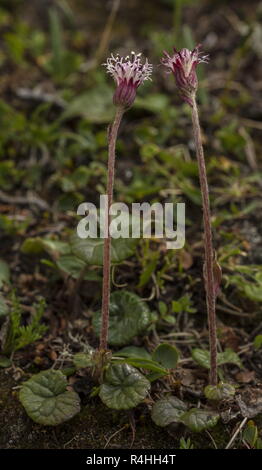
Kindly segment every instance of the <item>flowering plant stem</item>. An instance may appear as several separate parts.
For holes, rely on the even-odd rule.
[[[207,178],[205,161],[201,137],[201,132],[197,105],[195,96],[193,96],[191,109],[192,113],[192,117],[193,131],[195,142],[198,165],[200,183],[202,198],[203,213],[204,235],[205,258],[204,269],[204,273],[206,297],[209,332],[210,358],[210,385],[217,385],[217,344],[216,321],[216,312],[215,310],[216,298],[213,267],[214,257],[212,238],[211,219],[210,213],[209,194]]]
[[[113,200],[114,174],[115,170],[115,150],[118,131],[124,111],[124,107],[119,105],[116,109],[115,117],[113,122],[109,129],[108,136],[108,163],[107,186],[107,194],[108,198],[105,216],[105,227],[103,257],[103,278],[102,301],[102,322],[100,336],[100,345],[99,347],[100,351],[106,351],[107,347],[109,320],[110,289],[111,279],[110,280],[111,257],[111,239],[109,230],[110,224],[110,210]]]

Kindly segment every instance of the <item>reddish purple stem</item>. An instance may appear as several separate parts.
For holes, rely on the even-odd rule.
[[[107,187],[108,204],[106,210],[105,219],[107,223],[105,233],[103,255],[103,278],[102,301],[102,322],[100,336],[100,350],[106,350],[108,338],[109,318],[110,293],[111,283],[110,275],[111,261],[111,239],[109,231],[111,218],[109,214],[113,199],[114,176],[115,168],[115,150],[118,131],[124,111],[123,106],[117,106],[114,120],[112,125],[109,130],[108,141],[108,164]]]
[[[201,137],[201,132],[198,111],[195,96],[193,96],[192,103],[192,116],[193,130],[195,142],[199,173],[200,184],[202,197],[203,212],[204,234],[205,257],[204,272],[207,308],[209,332],[210,358],[210,385],[217,385],[217,344],[216,321],[216,311],[215,309],[216,299],[213,266],[214,256],[212,240],[212,234],[210,210],[209,197],[209,193],[204,155]]]

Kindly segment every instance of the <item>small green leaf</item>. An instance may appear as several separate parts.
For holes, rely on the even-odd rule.
[[[60,256],[56,263],[59,269],[63,271],[71,276],[76,279],[78,278],[82,270],[86,267],[86,263],[75,256],[70,254],[68,254]]]
[[[258,430],[257,426],[254,425],[253,421],[250,421],[248,422],[243,434],[243,438],[252,448],[255,446],[258,436]]]
[[[166,375],[168,374],[168,370],[167,370],[160,365],[160,364],[156,362],[151,360],[138,358],[130,357],[131,358],[126,358],[124,362],[138,368],[140,368],[152,371],[157,373],[161,376]]]
[[[5,301],[5,300],[1,294],[0,295],[0,317],[3,316],[4,316],[8,313],[9,309]]]
[[[90,367],[94,366],[94,350],[90,350],[90,352],[85,352],[76,353],[73,358],[73,362],[75,366],[77,369]]]
[[[176,367],[179,357],[179,353],[177,349],[173,346],[167,343],[162,343],[155,349],[152,355],[153,360],[159,363],[166,368],[170,369]]]
[[[182,416],[181,415],[181,420],[191,431],[196,432],[200,432],[207,429],[213,428],[217,423],[219,419],[219,415],[216,413],[211,411],[203,410],[196,408],[192,408]]]
[[[71,237],[70,241],[73,254],[79,258],[83,261],[88,264],[99,266],[103,266],[103,253],[104,239],[100,238],[89,238],[83,239],[79,238],[77,234],[75,234]],[[133,255],[136,246],[138,242],[138,239],[126,238],[121,238],[117,239],[113,238],[111,240],[111,258],[112,264],[116,264],[121,262],[129,257]]]
[[[172,325],[174,325],[176,322],[176,318],[174,316],[170,315],[166,315],[163,319],[163,320]]]
[[[100,389],[99,395],[103,403],[110,408],[117,409],[129,409],[134,407],[143,401],[150,389],[150,383],[138,370],[131,366],[126,364],[116,364],[111,366],[106,370],[105,380]]]
[[[75,279],[78,279],[83,270],[83,269],[87,268],[87,264],[79,258],[72,254],[66,254],[60,256],[56,263],[58,268],[66,273]],[[101,280],[101,278],[97,272],[93,271],[91,271],[89,267],[86,271],[84,276],[84,280],[95,281]]]
[[[205,368],[209,369],[210,367],[210,353],[209,351],[196,348],[192,350],[192,358],[200,365]]]
[[[111,296],[110,307],[109,330],[109,344],[113,345],[120,346],[130,343],[134,337],[144,332],[149,325],[151,320],[151,315],[147,304],[139,298],[136,294],[122,290],[114,292]],[[93,313],[93,325],[96,335],[99,336],[101,327],[101,312],[99,311]]]
[[[211,400],[221,400],[233,397],[235,394],[235,388],[233,385],[226,383],[221,382],[216,386],[209,385],[205,387],[204,391],[206,398],[210,399]]]
[[[9,367],[10,365],[11,367],[12,362],[9,358],[4,356],[0,356],[0,367],[5,368]]]
[[[78,395],[73,391],[67,391],[67,383],[66,378],[61,371],[49,369],[33,376],[23,384],[19,394],[20,400],[30,418],[36,422],[41,424],[54,426],[70,419],[80,411],[80,401]]]
[[[175,397],[169,396],[169,397],[161,399],[154,404],[152,409],[151,416],[156,425],[163,427],[168,425],[174,422],[179,422],[182,415],[187,411],[187,407],[185,403]]]
[[[7,283],[7,285],[10,281],[10,270],[8,264],[4,261],[0,259],[0,287],[2,287],[4,283]]]
[[[256,449],[262,450],[262,439],[261,439],[258,437],[256,441],[255,448]]]
[[[217,354],[217,362],[218,366],[228,363],[231,363],[236,365],[241,368],[242,368],[242,364],[240,359],[238,355],[232,350],[228,348],[223,352]],[[196,348],[192,350],[192,356],[195,361],[200,365],[208,369],[210,368],[210,355],[209,351]]]
[[[151,359],[151,355],[145,348],[133,346],[129,346],[125,347],[115,353],[114,352],[114,356],[127,357],[133,357],[143,359]]]
[[[254,340],[253,345],[256,350],[261,348],[262,346],[262,334],[258,335],[257,335]]]
[[[58,240],[53,240],[46,238],[35,237],[35,238],[31,237],[26,239],[23,243],[21,247],[22,253],[32,255],[36,255],[40,254],[44,252],[50,253],[64,254],[69,253],[70,249],[69,244],[65,242],[62,242]]]

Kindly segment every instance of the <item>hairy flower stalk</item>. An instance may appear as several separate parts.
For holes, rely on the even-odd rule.
[[[115,151],[118,132],[122,117],[124,113],[133,103],[135,99],[137,89],[145,80],[149,79],[152,72],[152,66],[146,59],[145,63],[141,63],[141,54],[136,54],[132,51],[131,55],[124,58],[117,55],[116,57],[112,54],[105,64],[108,73],[110,73],[116,82],[116,89],[114,94],[113,101],[116,107],[115,117],[113,122],[109,129],[108,136],[108,165],[107,188],[108,203],[105,216],[106,221],[106,225],[103,254],[103,278],[102,301],[102,321],[100,337],[100,351],[106,351],[108,338],[109,316],[110,294],[110,286],[111,282],[110,278],[111,258],[111,238],[109,230],[111,218],[110,217],[110,210],[113,200],[114,174],[115,166]]]
[[[208,61],[208,56],[201,56],[199,50],[199,45],[192,51],[187,49],[183,49],[179,52],[174,48],[174,55],[170,57],[165,51],[162,62],[174,75],[181,98],[191,106],[192,116],[193,131],[196,149],[202,198],[204,234],[205,260],[203,269],[204,273],[209,332],[210,358],[210,385],[217,385],[217,344],[216,321],[216,310],[215,312],[216,297],[220,281],[219,276],[220,272],[220,268],[215,259],[212,240],[212,234],[209,195],[205,161],[201,137],[201,132],[196,97],[196,93],[198,86],[198,82],[196,72],[196,68],[199,63]]]

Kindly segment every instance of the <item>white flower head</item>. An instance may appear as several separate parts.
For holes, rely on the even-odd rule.
[[[117,54],[115,57],[112,53],[105,64],[108,74],[109,72],[119,86],[124,80],[128,85],[131,81],[133,85],[137,87],[141,84],[146,80],[151,79],[150,76],[152,73],[153,66],[148,63],[147,57],[144,63],[142,63],[141,58],[141,53],[136,54],[133,50],[130,56],[122,57]]]

